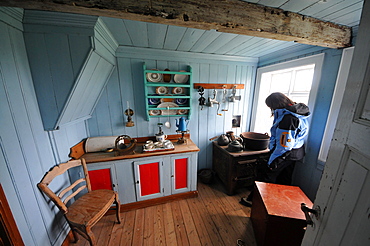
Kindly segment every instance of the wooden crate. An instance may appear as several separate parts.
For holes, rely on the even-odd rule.
[[[307,206],[311,208],[313,204],[307,197],[299,187],[293,186],[282,185],[260,182],[255,182],[253,198],[253,203],[251,213],[251,218],[257,243],[260,246],[277,245],[282,246],[286,245],[289,246],[301,245],[305,230],[304,228],[307,226],[304,213],[301,210],[301,203],[306,203]]]

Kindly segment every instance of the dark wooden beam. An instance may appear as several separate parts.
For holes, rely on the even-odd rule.
[[[0,5],[30,9],[44,10],[113,17],[132,20],[165,24],[208,30],[212,29],[222,32],[246,35],[288,41],[293,41],[305,44],[334,48],[341,48],[350,46],[351,38],[351,28],[324,21],[279,9],[272,8],[237,0],[186,0],[182,1],[168,0],[48,0],[0,0]]]

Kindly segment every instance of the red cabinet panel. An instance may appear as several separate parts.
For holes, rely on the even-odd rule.
[[[143,164],[139,165],[139,169],[140,189],[140,196],[144,196],[152,194],[160,193],[160,177],[159,162],[155,162],[153,163]]]
[[[188,158],[184,158],[180,159],[176,159],[175,162],[175,189],[180,189],[188,187],[188,164]]]
[[[95,170],[88,171],[91,185],[92,190],[104,189],[113,190],[112,187],[112,182],[110,170],[108,167],[107,169],[103,169]]]

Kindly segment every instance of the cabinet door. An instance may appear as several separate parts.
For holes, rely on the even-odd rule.
[[[92,190],[103,189],[113,190],[117,191],[116,176],[114,165],[107,164],[103,163],[95,163],[93,164],[88,164],[87,166]]]
[[[129,159],[125,160],[121,160],[115,161],[115,167],[117,179],[117,183],[119,192],[118,192],[121,204],[125,204],[132,203],[137,201],[136,194],[135,180],[134,173],[133,160]]]
[[[181,156],[171,157],[171,180],[172,194],[182,193],[183,192],[187,192],[191,190],[191,181],[192,183],[191,174],[192,169],[191,162],[191,155],[183,155]]]
[[[91,187],[92,190],[104,189],[113,190],[111,177],[110,168],[105,168],[107,169],[104,169],[88,171],[90,179]]]
[[[155,198],[163,196],[164,191],[163,188],[163,173],[162,168],[163,164],[162,159],[150,159],[152,160],[140,161],[134,162],[134,167],[136,187],[136,195],[138,201]]]

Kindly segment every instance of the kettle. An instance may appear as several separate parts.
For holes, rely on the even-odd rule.
[[[243,146],[239,141],[235,139],[236,140],[234,140],[230,143],[229,143],[227,148],[226,149],[230,152],[239,152],[243,151]]]
[[[176,127],[178,128],[177,131],[184,132],[188,131],[187,130],[187,124],[190,122],[187,120],[183,117],[182,117],[178,120],[177,118],[176,121]]]
[[[223,146],[224,146],[228,145],[230,141],[229,137],[225,134],[221,134],[218,138],[217,141],[218,145]]]

